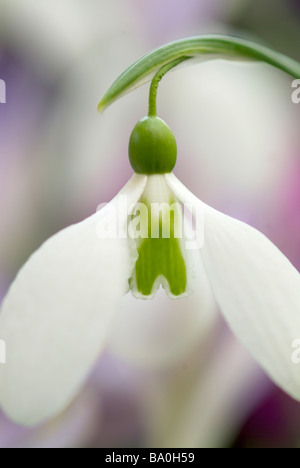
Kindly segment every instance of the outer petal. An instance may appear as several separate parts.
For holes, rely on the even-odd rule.
[[[99,238],[98,230],[111,214],[119,199],[119,195],[107,207],[80,223],[66,228],[45,242],[40,249],[33,254],[18,274],[4,302],[0,319],[0,337],[5,340],[7,349],[7,364],[0,366],[0,400],[6,413],[16,422],[26,425],[31,425],[51,417],[64,408],[79,389],[102,348],[110,320],[120,298],[128,290],[128,281],[133,267],[127,238]],[[128,207],[139,199],[146,183],[146,176],[134,176],[119,194],[127,196]],[[125,228],[127,222],[127,212],[123,211],[120,221]]]
[[[205,267],[217,301],[221,309],[234,332],[277,384],[296,399],[300,399],[300,369],[292,360],[292,344],[296,338],[300,338],[300,275],[284,255],[262,234],[250,226],[223,214],[203,204],[205,212],[204,224],[205,234],[204,245],[201,252]],[[170,175],[167,179],[176,196],[183,202],[202,203],[187,190],[174,176]]]
[[[195,292],[189,296],[175,301],[170,299],[161,288],[152,301],[137,300],[129,294],[122,299],[121,306],[114,317],[108,341],[108,347],[114,353],[129,362],[142,367],[147,366],[154,368],[163,368],[175,365],[179,366],[189,352],[199,343],[210,337],[216,323],[217,316],[216,312],[217,306],[202,264],[197,267],[197,279]]]

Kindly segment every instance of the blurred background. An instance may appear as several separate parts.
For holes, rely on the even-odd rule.
[[[147,111],[147,85],[124,97],[102,115],[96,114],[97,103],[114,79],[131,63],[160,44],[186,36],[207,33],[227,33],[254,40],[300,60],[300,0],[292,0],[125,0],[0,0],[0,78],[6,82],[6,104],[0,104],[0,301],[23,263],[44,240],[60,229],[93,213],[98,204],[110,200],[132,174],[127,155],[128,138],[134,125]],[[0,448],[83,447],[300,447],[300,406],[274,386],[229,331],[212,305],[203,304],[198,296],[174,303],[159,293],[155,305],[125,298],[105,352],[100,358],[86,386],[63,415],[37,428],[25,429],[12,423],[0,412]],[[300,107],[291,102],[291,78],[269,66],[257,63],[216,60],[173,71],[162,81],[159,91],[158,112],[174,131],[178,144],[178,161],[175,173],[198,197],[219,210],[245,221],[262,231],[284,252],[296,267],[300,270],[300,154],[299,127]]]

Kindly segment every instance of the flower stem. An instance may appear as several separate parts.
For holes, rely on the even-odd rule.
[[[157,107],[156,103],[157,93],[159,83],[166,73],[178,65],[182,62],[190,58],[191,57],[186,57],[184,56],[172,61],[161,67],[155,75],[151,83],[149,95],[149,105],[148,116],[151,117],[156,117],[157,115]]]

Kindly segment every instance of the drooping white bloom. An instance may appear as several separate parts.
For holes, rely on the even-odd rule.
[[[6,341],[7,364],[0,367],[0,402],[5,412],[16,422],[26,425],[32,425],[53,416],[65,408],[82,386],[91,368],[104,346],[108,331],[119,301],[131,289],[137,296],[136,267],[143,243],[126,236],[136,204],[143,199],[145,203],[159,199],[161,190],[172,199],[199,209],[194,212],[204,214],[204,242],[200,249],[186,252],[183,243],[178,242],[187,277],[183,290],[173,295],[166,278],[153,278],[153,288],[149,295],[153,295],[161,283],[172,296],[184,296],[190,286],[189,280],[193,270],[189,265],[199,263],[206,273],[217,303],[233,331],[276,383],[296,399],[300,399],[300,375],[298,367],[291,361],[291,344],[300,334],[300,275],[287,259],[265,236],[246,224],[220,213],[201,202],[172,174],[148,175],[135,174],[119,194],[104,208],[82,222],[64,229],[44,243],[30,258],[18,274],[4,301],[0,318],[0,338]],[[128,210],[118,211],[118,235],[109,237],[99,236],[99,227],[104,226],[115,214],[121,197],[126,197]],[[192,288],[201,287],[196,279]],[[169,260],[172,267],[172,255]]]

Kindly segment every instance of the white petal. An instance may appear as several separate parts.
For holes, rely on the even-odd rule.
[[[118,202],[120,194],[126,196],[129,206],[139,199],[146,183],[146,176],[134,176],[115,199],[104,209],[78,224],[68,227],[45,242],[40,249],[35,252],[20,271],[4,301],[0,321],[0,338],[6,341],[7,355],[7,365],[0,365],[0,400],[5,412],[16,422],[26,425],[32,425],[53,416],[67,405],[82,384],[102,347],[112,315],[120,298],[128,290],[128,282],[133,266],[127,239],[100,239],[97,234],[99,222],[103,224]],[[121,221],[125,226],[127,222],[127,214],[124,210]]]
[[[132,364],[139,366],[148,366],[154,368],[164,368],[180,364],[188,353],[200,342],[211,336],[210,333],[213,329],[216,322],[216,304],[203,267],[200,263],[197,269],[197,276],[196,291],[188,297],[175,301],[170,299],[164,290],[160,289],[152,301],[136,300],[130,293],[122,299],[121,306],[114,317],[107,346],[113,353]]]
[[[295,339],[300,338],[300,275],[284,255],[262,234],[253,228],[241,222],[223,214],[203,204],[205,211],[205,240],[201,253],[213,291],[221,309],[232,329],[244,344],[278,385],[296,399],[300,399],[300,369],[292,360],[292,345]],[[202,203],[183,186],[172,174],[167,178],[170,186],[182,202],[187,201],[197,203]]]

